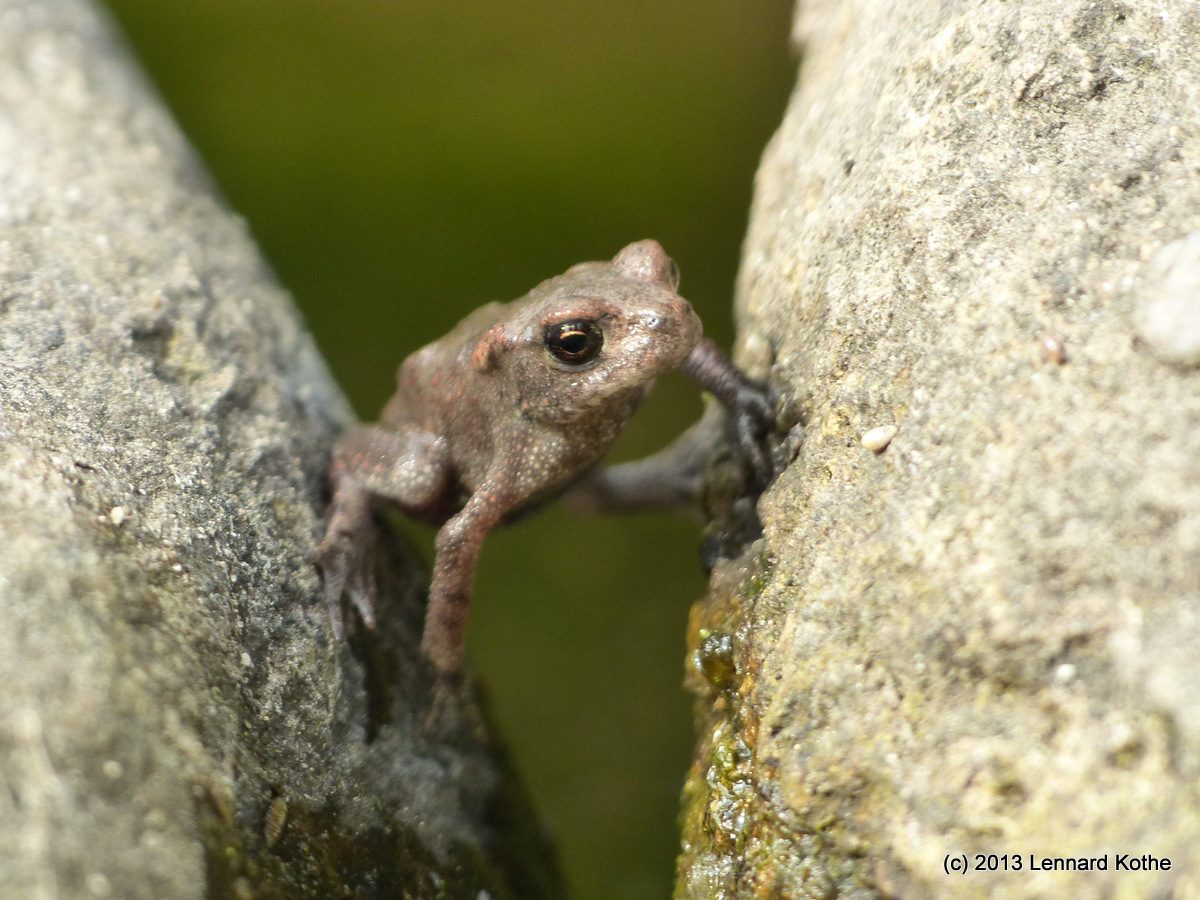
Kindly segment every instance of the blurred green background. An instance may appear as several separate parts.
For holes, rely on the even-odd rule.
[[[463,2],[368,0],[338,4],[322,0],[109,0],[109,6],[234,208],[247,219],[266,255],[301,307],[334,373],[363,419],[372,419],[393,390],[396,364],[484,301],[512,299],[578,261],[609,258],[631,240],[656,237],[682,267],[682,293],[694,303],[710,335],[729,346],[731,294],[758,156],[780,118],[795,74],[788,47],[791,0],[467,0]],[[470,631],[471,654],[491,692],[494,710],[535,799],[558,837],[567,875],[580,899],[669,897],[678,847],[677,810],[691,745],[690,700],[681,689],[688,605],[704,591],[696,525],[663,515],[584,521],[553,510],[488,538],[476,586]],[[676,375],[663,381],[616,451],[617,459],[640,455],[663,445],[699,414],[697,392]],[[432,539],[413,528],[428,557]]]

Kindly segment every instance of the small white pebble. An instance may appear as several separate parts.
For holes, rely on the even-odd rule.
[[[113,781],[119,780],[123,773],[123,767],[121,763],[114,759],[108,759],[102,765],[102,771],[105,777]]]
[[[1108,752],[1118,752],[1127,750],[1136,745],[1137,734],[1128,723],[1123,721],[1119,721],[1112,726],[1108,742]]]
[[[890,425],[873,428],[862,435],[861,442],[866,449],[878,453],[883,452],[897,434],[898,428]]]
[[[1065,663],[1058,666],[1055,672],[1055,678],[1058,682],[1063,683],[1069,682],[1075,678],[1077,671],[1075,666],[1069,663]]]
[[[120,526],[125,519],[126,513],[122,506],[114,506],[108,515],[114,525]]]
[[[240,660],[242,666],[250,669],[253,665],[252,658],[248,652],[243,651],[241,655]]]
[[[1062,340],[1056,335],[1049,333],[1043,333],[1040,339],[1040,344],[1043,355],[1047,361],[1060,365],[1064,364],[1066,358],[1064,345]]]
[[[1135,324],[1139,334],[1154,355],[1165,362],[1191,367],[1200,366],[1200,230],[1168,244],[1156,251],[1146,269],[1144,292],[1136,312]]]

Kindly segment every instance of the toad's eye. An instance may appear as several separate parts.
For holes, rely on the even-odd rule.
[[[560,362],[573,366],[580,366],[595,360],[603,345],[604,339],[602,330],[594,321],[585,319],[571,319],[547,325],[544,332],[544,344],[549,353]]]

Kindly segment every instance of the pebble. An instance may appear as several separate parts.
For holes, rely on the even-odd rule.
[[[861,440],[862,445],[867,449],[880,454],[890,443],[897,433],[897,427],[889,425],[873,428],[862,435]]]
[[[1137,331],[1155,357],[1165,362],[1191,367],[1200,366],[1200,230],[1160,247],[1150,260],[1145,276],[1145,291],[1136,313],[1135,323]]]
[[[1044,356],[1048,361],[1058,365],[1063,365],[1066,359],[1063,341],[1056,335],[1049,333],[1044,333],[1040,339],[1040,345]]]

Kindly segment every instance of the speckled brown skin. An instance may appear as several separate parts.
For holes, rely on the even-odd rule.
[[[352,427],[335,445],[331,473],[335,490],[327,533],[311,558],[323,569],[329,615],[336,637],[343,635],[341,596],[345,589],[369,628],[374,626],[372,555],[374,528],[369,510],[372,496],[385,497],[413,517],[440,527],[422,649],[439,678],[435,706],[456,692],[462,669],[466,613],[479,552],[487,531],[566,491],[581,478],[582,507],[605,509],[694,501],[698,457],[707,452],[711,429],[646,462],[597,471],[597,465],[659,374],[680,367],[735,414],[739,441],[762,478],[771,475],[764,440],[774,421],[764,390],[745,378],[701,333],[701,324],[688,302],[677,294],[678,270],[656,241],[643,241],[624,248],[611,262],[582,264],[540,285],[518,301],[481,307],[446,336],[414,353],[398,369],[399,390],[383,411],[379,424]],[[554,335],[569,334],[560,348]]]

